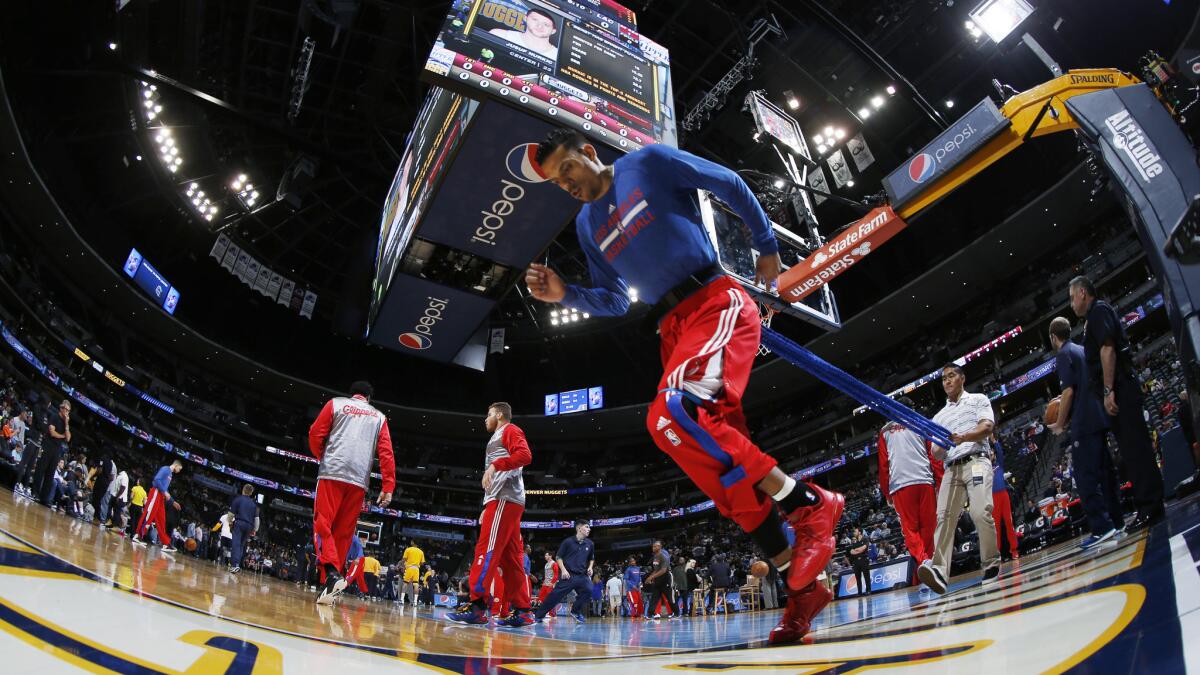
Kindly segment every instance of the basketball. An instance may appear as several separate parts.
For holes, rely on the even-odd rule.
[[[750,567],[750,574],[755,577],[764,578],[769,572],[769,566],[765,561],[757,560],[752,563]]]
[[[194,552],[197,547],[197,541],[193,538],[188,538],[185,542],[185,549],[189,552]]]
[[[1052,425],[1058,421],[1059,415],[1059,409],[1061,401],[1061,396],[1054,398],[1048,402],[1045,410],[1044,417],[1045,424]]]

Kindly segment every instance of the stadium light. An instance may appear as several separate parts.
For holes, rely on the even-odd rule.
[[[800,100],[794,93],[792,90],[786,90],[783,92],[788,107],[792,110],[796,110],[800,108]]]
[[[118,47],[118,45],[114,42],[110,42],[109,44],[108,42],[108,47],[111,51],[115,51]]]
[[[896,89],[894,85],[888,85],[886,88],[886,93],[890,96],[892,96],[896,94]]]
[[[864,107],[858,110],[858,116],[862,119],[867,119],[871,116],[871,112],[868,108]]]
[[[967,14],[975,26],[989,37],[994,42],[999,43],[1016,30],[1021,23],[1033,13],[1033,7],[1025,0],[985,0]]]
[[[837,128],[834,133],[834,135],[837,140],[841,140],[845,137],[846,133],[843,128]]]
[[[818,134],[813,136],[813,142],[819,145],[824,143],[824,135]]]
[[[781,179],[776,179],[774,182],[774,187],[777,189],[781,189],[785,186],[785,182]]]
[[[639,301],[638,290],[634,287],[628,287],[628,296],[631,303],[635,303]]]
[[[873,108],[878,109],[884,105],[885,101],[884,96],[876,95],[871,98],[870,103]]]
[[[946,108],[951,109],[953,108],[955,104],[954,100],[950,99],[951,100],[946,100],[944,104]]]

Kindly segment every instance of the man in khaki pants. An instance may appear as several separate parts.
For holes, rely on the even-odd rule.
[[[954,447],[947,451],[935,446],[935,458],[944,459],[945,471],[937,497],[937,519],[932,560],[924,560],[918,570],[918,578],[938,594],[945,593],[953,551],[956,523],[968,499],[970,514],[977,530],[985,583],[997,579],[999,572],[999,555],[992,512],[993,508],[992,494],[993,472],[988,441],[994,425],[994,414],[989,400],[985,395],[964,392],[965,374],[961,367],[952,363],[942,367],[942,381],[947,400],[945,407],[935,415],[934,421],[950,431]]]

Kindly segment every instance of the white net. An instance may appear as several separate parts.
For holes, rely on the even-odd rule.
[[[771,328],[772,320],[777,311],[760,302],[759,304],[760,314],[760,318],[763,328]],[[758,356],[766,356],[772,352],[764,345],[760,343],[758,350]]]

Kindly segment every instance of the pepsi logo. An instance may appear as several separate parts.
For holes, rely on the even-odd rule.
[[[548,179],[535,159],[538,143],[525,143],[514,147],[509,152],[506,158],[506,165],[510,175],[522,182],[535,184],[544,182]]]
[[[433,344],[430,338],[415,332],[408,332],[400,335],[398,339],[401,345],[410,349],[419,350],[423,350],[428,348]]]
[[[918,155],[913,159],[908,168],[908,174],[911,180],[916,183],[923,183],[932,177],[936,171],[936,161],[934,157],[928,153],[923,153]]]

